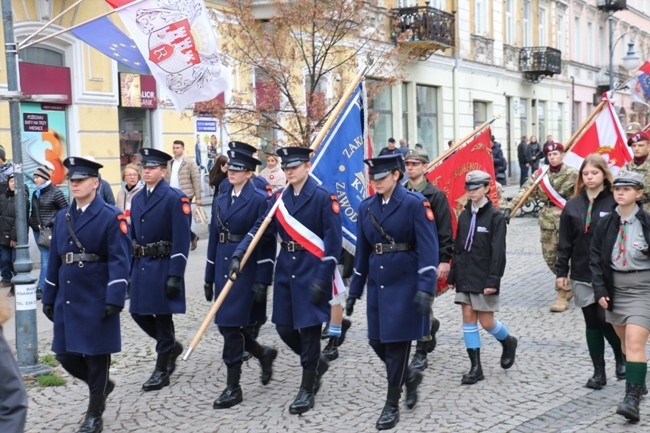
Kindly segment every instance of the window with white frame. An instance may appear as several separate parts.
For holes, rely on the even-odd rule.
[[[488,0],[475,0],[475,12],[474,16],[475,22],[475,34],[477,35],[486,36],[488,33],[488,12],[487,14],[488,6]]]
[[[529,47],[533,45],[532,36],[532,8],[530,0],[524,0],[523,5],[523,14],[522,18],[523,32],[523,47]]]
[[[564,14],[558,14],[558,25],[557,44],[557,48],[562,51],[566,51],[567,33],[567,16]]]
[[[591,21],[587,23],[587,37],[589,42],[587,45],[587,56],[586,63],[589,65],[595,65],[594,52],[594,45],[595,39],[593,23]]]
[[[547,14],[547,9],[544,7],[540,7],[538,10],[538,46],[547,46],[547,31],[548,27],[547,22],[548,21]]]
[[[505,11],[505,39],[507,44],[512,45],[516,40],[516,0],[506,0]]]
[[[582,36],[581,25],[581,16],[574,16],[574,26],[572,30],[572,38],[573,44],[572,48],[573,54],[572,52],[572,57],[581,63],[583,60],[581,55],[582,53],[582,39],[581,34]]]
[[[417,121],[417,142],[423,145],[424,149],[431,155],[436,155],[438,147],[438,87],[421,85],[417,84],[416,89]]]

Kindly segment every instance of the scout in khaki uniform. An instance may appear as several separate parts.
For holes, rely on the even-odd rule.
[[[650,161],[648,161],[648,156],[650,152],[650,135],[646,132],[640,131],[629,136],[628,141],[628,146],[630,146],[633,154],[633,161],[629,162],[625,167],[625,170],[635,172],[641,174],[644,179],[644,196],[638,201],[642,204],[644,211],[650,211]]]
[[[564,155],[564,148],[562,144],[554,142],[544,145],[544,153],[548,158],[550,166],[548,173],[548,185],[553,189],[552,194],[556,194],[554,199],[543,189],[541,183],[537,185],[529,198],[533,200],[541,200],[544,205],[539,214],[539,223],[541,231],[540,239],[542,246],[543,257],[551,272],[555,273],[555,266],[558,244],[559,222],[562,209],[560,202],[573,196],[574,189],[578,174],[576,170],[562,163]],[[564,312],[568,307],[568,302],[573,296],[570,285],[563,289],[556,285],[557,297],[550,309],[553,312]],[[507,222],[509,222],[511,210],[515,208],[527,191],[539,176],[539,172],[535,172],[510,202],[504,213]]]

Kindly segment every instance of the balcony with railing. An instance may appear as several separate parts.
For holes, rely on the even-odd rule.
[[[392,37],[394,42],[398,43],[401,47],[422,60],[426,59],[436,51],[454,47],[455,43],[455,18],[453,14],[428,6],[428,2],[425,2],[426,6],[408,7],[392,9]]]
[[[524,78],[528,81],[537,83],[545,77],[550,77],[561,72],[562,67],[561,56],[561,51],[551,47],[523,47],[520,52],[519,63],[520,69],[524,74]]]

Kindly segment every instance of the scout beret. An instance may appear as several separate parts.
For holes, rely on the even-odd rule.
[[[564,152],[564,147],[561,143],[557,142],[548,142],[550,143],[546,143],[543,149],[544,156],[545,155],[552,151],[557,151]]]
[[[629,137],[627,142],[628,146],[632,146],[631,145],[640,141],[650,141],[650,135],[647,133],[643,131],[639,131]]]

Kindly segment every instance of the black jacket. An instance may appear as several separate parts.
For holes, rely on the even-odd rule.
[[[589,262],[590,241],[600,220],[608,214],[612,212],[616,205],[612,192],[607,187],[595,198],[592,210],[592,217],[588,233],[584,233],[587,212],[589,201],[585,190],[578,196],[571,198],[566,204],[560,216],[559,242],[555,267],[557,277],[568,277],[570,268],[571,279],[579,281],[591,283],[592,277]]]
[[[451,217],[451,211],[446,196],[440,189],[436,187],[427,180],[426,186],[421,193],[429,202],[435,218],[435,222],[438,236],[439,250],[439,263],[449,263],[452,257],[453,251],[453,233]],[[412,191],[415,191],[411,188],[406,188]]]
[[[471,202],[468,202],[465,208],[458,218],[458,225],[450,274],[447,280],[449,284],[455,284],[457,292],[483,293],[484,288],[496,288],[499,294],[501,279],[504,273],[506,262],[506,224],[502,213],[489,201],[477,212],[476,228],[471,249],[468,253],[465,249],[465,245],[471,220]]]
[[[530,164],[530,159],[529,148],[528,143],[525,141],[521,141],[518,146],[517,148],[518,156],[518,161],[520,165]]]
[[[10,241],[17,241],[16,218],[15,193],[8,189],[4,194],[0,194],[0,245],[10,246]],[[29,196],[28,189],[25,185],[25,192],[26,216],[29,215]]]
[[[601,219],[595,231],[590,246],[590,267],[592,275],[592,285],[594,289],[596,301],[605,296],[609,296],[608,309],[611,311],[613,307],[614,299],[613,281],[611,263],[612,252],[618,235],[620,224],[620,215],[615,211]],[[641,209],[637,212],[636,217],[641,223],[645,240],[650,246],[650,214]]]
[[[40,198],[36,198],[36,191],[32,194],[31,209],[31,214],[29,220],[30,227],[35,231],[40,231],[40,226],[53,226],[55,216],[57,211],[68,206],[68,202],[60,189],[51,184],[41,190]],[[36,214],[40,214],[40,221],[38,221]]]
[[[501,144],[494,141],[492,150],[493,152],[493,159],[495,174],[496,179],[506,179],[506,171],[508,165],[503,152]]]

